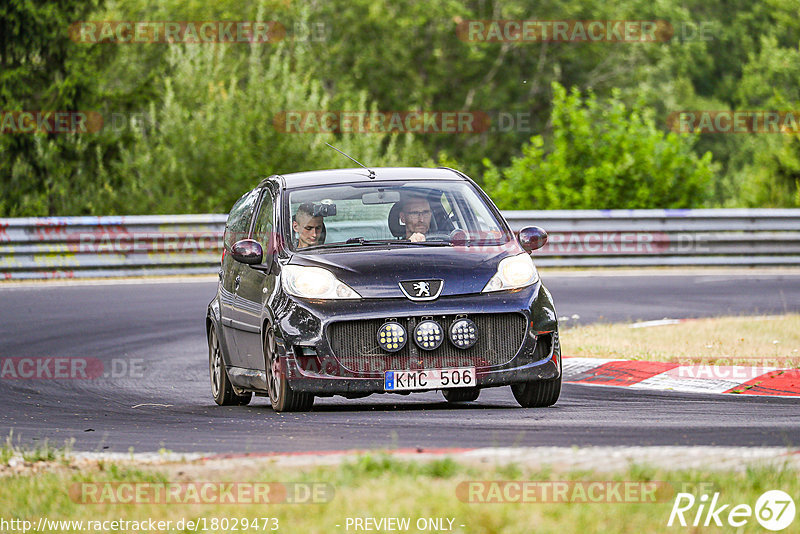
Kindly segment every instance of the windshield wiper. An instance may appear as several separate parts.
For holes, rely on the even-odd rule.
[[[347,247],[356,245],[361,246],[399,245],[404,246],[452,246],[451,242],[443,241],[432,241],[412,242],[407,239],[367,239],[360,236],[347,239],[345,242],[341,242],[317,245],[306,247],[300,250],[305,251]]]
[[[362,237],[355,238],[347,239],[347,243],[358,243],[364,245],[373,245],[371,244],[381,245],[385,244],[392,245],[429,246],[450,246],[451,244],[445,241],[429,241],[413,242],[408,239],[394,239],[390,240],[386,239],[373,240],[369,240]]]
[[[428,241],[412,242],[408,240],[401,240],[400,243],[413,246],[453,246],[451,242],[445,241]]]
[[[348,238],[345,242],[340,242],[316,245],[305,248],[301,250],[315,250],[331,248],[349,247],[355,245],[372,245],[399,244],[407,243],[407,241],[401,241],[393,239],[391,240],[369,240],[363,237]]]
[[[374,245],[373,244],[379,245],[386,244],[391,244],[399,242],[393,239],[392,240],[382,239],[367,239],[362,236],[350,238],[345,241],[345,244]]]
[[[387,245],[437,247],[456,246],[453,242],[437,240],[413,242],[408,239],[368,239],[362,236],[349,238],[343,242],[324,244],[307,247],[302,250],[315,250],[356,246],[376,246]],[[473,246],[477,245],[488,246],[498,246],[503,245],[505,241],[481,238],[459,242],[457,246]]]
[[[485,246],[499,246],[504,244],[508,241],[504,241],[497,239],[486,239],[481,238],[477,239],[467,240],[461,243],[466,246],[480,245]]]

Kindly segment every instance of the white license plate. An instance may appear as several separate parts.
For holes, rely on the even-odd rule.
[[[445,388],[472,387],[476,386],[476,371],[474,367],[468,368],[439,369],[417,370],[397,370],[385,372],[384,387],[386,391],[438,389]]]

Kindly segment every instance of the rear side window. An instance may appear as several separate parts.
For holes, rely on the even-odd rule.
[[[254,207],[260,193],[260,189],[254,189],[241,197],[234,205],[228,217],[226,225],[224,241],[226,247],[230,249],[233,244],[239,240],[247,238]]]

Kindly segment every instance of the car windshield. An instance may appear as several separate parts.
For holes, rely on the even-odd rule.
[[[325,249],[337,247],[382,246],[445,246],[502,245],[512,238],[504,229],[491,210],[470,184],[463,182],[415,181],[411,183],[393,182],[324,186],[290,190],[288,199],[289,215],[289,237],[292,249]]]

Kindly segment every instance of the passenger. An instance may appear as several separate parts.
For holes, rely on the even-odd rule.
[[[299,206],[293,218],[292,228],[297,235],[297,248],[303,248],[322,244],[321,238],[324,232],[323,216],[313,216],[314,210],[313,203],[307,202]]]
[[[430,228],[432,216],[432,211],[429,202],[423,196],[415,195],[410,195],[403,200],[400,216],[400,220],[406,227],[406,238],[413,242],[419,242],[426,241],[426,235]]]

